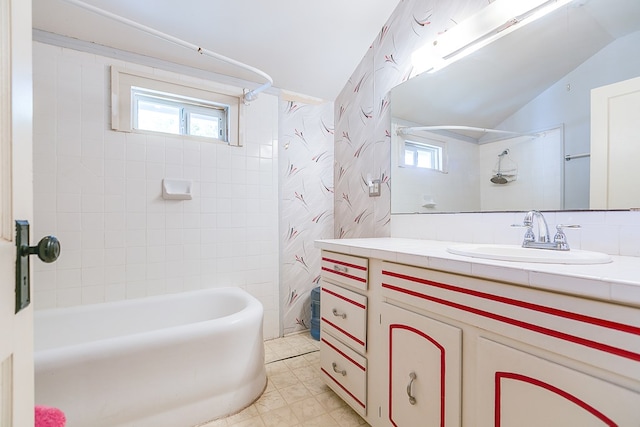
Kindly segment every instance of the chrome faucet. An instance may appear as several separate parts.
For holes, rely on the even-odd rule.
[[[552,242],[551,240],[547,223],[542,213],[536,210],[532,210],[526,213],[522,225],[514,224],[514,226],[521,226],[526,227],[526,230],[522,246],[526,248],[546,249],[567,251],[570,250],[566,237],[563,231],[564,228],[580,228],[580,225],[570,225],[560,224],[556,226],[556,233]],[[537,231],[534,234],[534,225]]]
[[[524,239],[523,246],[527,245],[529,243],[546,243],[550,242],[550,237],[547,223],[542,213],[536,210],[532,210],[527,212],[523,221],[523,225],[527,228]],[[537,233],[533,233],[534,220],[537,227]]]

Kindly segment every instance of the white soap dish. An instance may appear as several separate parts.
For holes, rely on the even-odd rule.
[[[167,200],[192,200],[192,180],[168,179],[163,179],[162,185],[163,193],[163,198]]]

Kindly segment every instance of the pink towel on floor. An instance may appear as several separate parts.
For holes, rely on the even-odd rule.
[[[41,406],[35,406],[35,427],[64,427],[66,423],[66,418],[63,412],[59,409],[51,407]]]

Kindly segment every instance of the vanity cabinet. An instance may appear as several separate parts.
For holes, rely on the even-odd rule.
[[[330,252],[322,251],[321,302],[320,317],[321,323],[320,356],[321,374],[325,382],[355,410],[362,416],[366,416],[367,403],[367,323],[368,299],[367,295],[368,283],[368,259]]]
[[[637,309],[458,275],[381,261],[377,276],[386,303],[383,308],[389,304],[403,306],[394,310],[414,312],[403,327],[420,329],[435,336],[442,324],[448,337],[464,335],[462,348],[459,340],[437,338],[443,353],[460,354],[462,362],[452,362],[452,370],[460,366],[463,401],[460,412],[464,426],[627,426],[640,425],[640,317]],[[394,422],[396,418],[390,409],[389,424],[397,426],[412,426],[411,422]],[[434,422],[426,425],[458,425],[454,416],[438,424]],[[390,401],[395,400],[394,379],[389,375]],[[389,345],[390,353],[416,350],[412,345],[398,351]],[[425,323],[424,315],[437,319]],[[455,404],[448,408],[455,414]]]
[[[399,263],[374,257],[368,258],[323,251],[321,372],[325,382],[373,427],[454,426],[474,427],[549,426],[640,426],[640,307],[544,290],[506,280],[491,280]]]

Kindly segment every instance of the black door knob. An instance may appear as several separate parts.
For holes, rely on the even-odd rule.
[[[60,241],[54,236],[46,236],[40,240],[37,246],[22,246],[22,255],[24,256],[36,254],[40,260],[46,263],[52,263],[58,259],[60,252]]]

